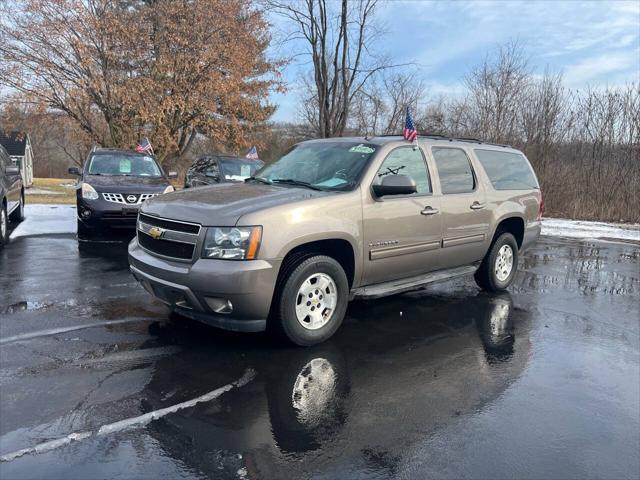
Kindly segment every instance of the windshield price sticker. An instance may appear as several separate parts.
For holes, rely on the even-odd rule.
[[[248,177],[251,176],[251,166],[247,165],[242,165],[240,168],[240,176],[244,177]]]
[[[131,173],[132,168],[132,164],[131,160],[127,159],[121,159],[119,163],[119,169],[120,173]]]
[[[376,151],[374,150],[376,149],[363,145],[364,144],[360,144],[358,145],[350,148],[348,152],[357,153],[370,154]]]

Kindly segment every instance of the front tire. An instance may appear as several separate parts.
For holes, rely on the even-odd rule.
[[[19,205],[12,213],[9,218],[11,222],[16,223],[18,223],[24,220],[24,194],[22,194],[19,201]]]
[[[285,266],[272,320],[279,331],[291,342],[300,346],[309,346],[321,343],[330,338],[341,325],[347,308],[349,289],[347,277],[341,265],[333,258],[322,255],[315,255],[304,259],[297,264]]]
[[[0,248],[8,242],[8,226],[7,209],[5,203],[0,203]]]
[[[496,292],[506,290],[512,283],[517,270],[518,256],[518,246],[514,236],[510,233],[505,232],[499,235],[492,245],[474,276],[477,284],[480,288],[486,291]]]
[[[84,225],[80,220],[77,220],[77,237],[78,241],[85,242],[90,240],[91,238],[90,232],[89,228]]]

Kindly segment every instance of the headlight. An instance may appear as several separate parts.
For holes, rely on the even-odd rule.
[[[258,226],[252,227],[209,227],[206,235],[202,253],[202,258],[217,259],[227,259],[234,260],[255,259],[261,241],[262,227]]]
[[[96,191],[90,184],[86,183],[82,183],[81,188],[82,198],[84,199],[91,200],[95,200],[99,198],[98,194]]]
[[[166,187],[166,188],[163,192],[163,194],[174,192],[175,190],[173,186],[170,185]]]

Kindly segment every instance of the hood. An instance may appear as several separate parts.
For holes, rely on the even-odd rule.
[[[287,186],[275,186],[257,183],[223,183],[219,184],[183,190],[151,199],[144,203],[142,211],[149,214],[171,219],[197,223],[207,226],[228,226],[235,225],[241,216],[260,210],[284,204],[331,194],[330,192],[318,191]]]
[[[118,193],[139,193],[154,192],[152,193],[162,192],[170,183],[163,177],[120,176],[85,175],[82,181],[89,184],[99,192]]]

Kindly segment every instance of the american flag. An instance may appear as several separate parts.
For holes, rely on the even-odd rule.
[[[138,144],[135,150],[139,153],[152,153],[153,155],[153,149],[151,144],[147,137],[144,137],[142,141]]]
[[[406,116],[405,125],[403,133],[404,138],[409,141],[414,142],[417,138],[417,131],[410,113],[409,107],[407,107],[406,112]]]
[[[248,152],[246,155],[246,158],[250,160],[259,160],[259,158],[256,147],[254,145]]]

